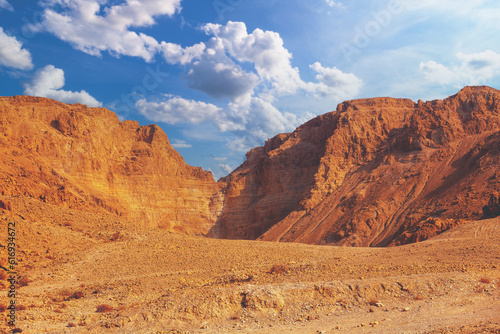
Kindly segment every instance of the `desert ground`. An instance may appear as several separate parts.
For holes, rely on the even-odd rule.
[[[389,248],[359,248],[309,245],[293,243],[223,240],[178,235],[159,229],[138,229],[136,225],[104,212],[84,212],[51,205],[29,198],[0,196],[7,209],[0,210],[2,247],[7,239],[7,222],[16,222],[16,233],[18,269],[21,284],[17,288],[16,328],[26,334],[51,333],[500,333],[500,218],[472,222],[448,231],[424,242]],[[1,333],[11,333],[12,328],[6,326],[8,312],[3,312]],[[0,304],[8,305],[7,290],[3,288]],[[3,258],[7,257],[5,248],[1,248]]]

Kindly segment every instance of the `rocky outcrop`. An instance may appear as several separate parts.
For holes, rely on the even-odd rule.
[[[494,218],[500,216],[500,195],[498,194],[490,194],[490,199],[487,205],[483,207],[483,218],[487,219],[490,218]]]
[[[379,98],[348,101],[339,105],[336,111],[316,118],[297,128],[293,133],[276,136],[263,146],[249,151],[245,163],[223,180],[226,185],[225,209],[217,227],[222,237],[323,244],[366,246],[388,246],[424,240],[449,228],[482,217],[482,207],[489,201],[491,192],[500,190],[500,91],[486,87],[467,87],[457,94],[444,100],[416,103],[406,99]]]
[[[219,186],[213,179],[211,173],[187,165],[179,154],[171,146],[165,133],[157,125],[139,126],[139,122],[131,121],[120,122],[115,113],[103,108],[89,108],[80,104],[70,105],[43,98],[17,96],[0,98],[0,194],[7,196],[26,196],[50,203],[85,210],[102,210],[124,216],[137,223],[139,227],[157,227],[188,234],[206,234],[213,226],[222,207],[222,197]]]
[[[170,144],[165,133],[157,125],[141,126],[135,121],[120,122],[114,113],[106,109],[66,104],[43,98],[17,96],[0,99],[0,210],[16,215],[16,206],[11,197],[25,196],[56,205],[90,211],[103,211],[126,217],[140,227],[162,228],[175,232],[225,238],[361,246],[386,246],[421,241],[465,222],[498,215],[498,194],[500,190],[500,91],[486,87],[468,87],[444,100],[416,103],[407,99],[378,98],[347,101],[339,105],[336,111],[318,117],[304,124],[291,133],[279,135],[247,153],[246,162],[217,184],[209,172],[187,165]]]

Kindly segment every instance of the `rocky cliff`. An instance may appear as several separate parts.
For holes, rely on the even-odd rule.
[[[118,214],[138,223],[139,227],[157,227],[188,234],[206,234],[212,227],[221,209],[222,199],[219,186],[213,179],[211,173],[187,165],[179,154],[171,146],[165,133],[157,125],[141,126],[135,121],[121,122],[113,112],[102,108],[88,108],[82,105],[69,105],[43,98],[17,96],[19,97],[0,97],[0,194],[6,196],[28,196],[44,202],[85,210],[100,210]]]
[[[384,246],[401,244],[423,240],[464,222],[480,218],[486,205],[496,208],[490,196],[500,189],[500,91],[487,87],[468,87],[447,99],[416,103],[406,99],[379,98],[348,101],[339,105],[336,111],[318,117],[297,128],[293,133],[278,135],[261,147],[251,150],[243,164],[223,180],[226,195],[224,211],[216,229],[222,237],[322,244],[365,246]]]
[[[208,172],[189,166],[171,146],[165,133],[157,125],[141,126],[135,121],[120,122],[114,112],[101,108],[88,108],[82,105],[68,105],[44,98],[26,97],[0,97],[0,209],[15,212],[17,208],[8,201],[10,197],[23,196],[58,205],[88,211],[100,211],[120,215],[136,223],[138,227],[157,227],[184,234],[200,234],[224,238],[362,246],[388,246],[424,240],[467,221],[499,215],[500,169],[500,91],[486,87],[467,87],[457,94],[444,100],[416,103],[407,99],[378,98],[347,101],[339,105],[336,111],[320,116],[302,125],[292,133],[279,135],[247,153],[246,162],[217,184]]]

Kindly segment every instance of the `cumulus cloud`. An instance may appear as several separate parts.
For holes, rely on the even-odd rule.
[[[278,33],[257,29],[248,34],[246,26],[243,22],[228,22],[225,26],[217,24],[207,24],[203,28],[207,34],[215,36],[205,45],[205,52],[200,52],[190,71],[190,75],[196,75],[197,80],[203,82],[219,82],[210,86],[214,91],[220,88],[222,96],[229,96],[233,98],[237,96],[246,96],[245,101],[249,102],[249,97],[257,86],[266,88],[270,86],[270,89],[260,89],[260,96],[266,94],[272,98],[287,95],[295,94],[301,90],[321,95],[333,95],[338,98],[354,97],[359,91],[363,82],[353,74],[347,74],[336,68],[327,68],[318,63],[310,66],[318,74],[316,83],[305,82],[301,79],[299,69],[291,65],[292,54],[284,46],[283,41]],[[244,72],[237,63],[247,63],[253,65],[255,72]],[[192,85],[193,88],[208,92],[208,85]],[[214,96],[216,92],[209,92],[209,95]]]
[[[236,124],[229,119],[222,109],[212,104],[208,103],[184,99],[179,97],[175,97],[167,96],[167,99],[159,102],[150,102],[145,99],[137,100],[136,107],[140,113],[150,120],[156,122],[161,122],[169,124],[198,124],[209,121],[214,123],[218,127],[220,131],[224,132],[229,130],[241,128],[241,125]]]
[[[66,103],[80,103],[88,105],[90,107],[100,107],[102,104],[85,91],[75,92],[62,90],[61,88],[64,87],[65,83],[64,71],[62,69],[56,68],[52,65],[49,65],[37,71],[30,82],[24,85],[24,93],[28,95],[45,97],[57,100]]]
[[[440,84],[449,84],[460,80],[460,74],[455,72],[447,67],[434,61],[430,61],[426,62],[420,62],[420,69],[425,75],[428,80],[436,82]]]
[[[330,0],[326,0],[327,5],[331,7],[341,7],[342,5],[343,4],[337,1]]]
[[[452,85],[458,87],[466,85],[475,85],[482,84],[500,74],[500,54],[489,50],[482,52],[469,54],[457,53],[457,59],[461,62],[457,65],[451,66],[446,66],[433,61],[424,62],[420,63],[420,69],[429,81],[435,82],[444,85]]]
[[[233,169],[230,165],[226,164],[219,164],[219,166],[225,174],[228,174],[232,172],[233,170]]]
[[[228,56],[224,47],[219,40],[214,38],[206,43],[199,43],[192,46],[184,48],[176,44],[162,42],[160,48],[164,58],[169,64],[175,64],[188,65],[189,70],[186,76],[188,87],[201,91],[212,97],[217,99],[244,100],[248,100],[253,93],[255,88],[259,82],[259,78],[255,73],[245,71]]]
[[[0,9],[5,9],[9,11],[14,11],[14,9],[10,3],[5,0],[0,0]]]
[[[284,46],[283,41],[278,33],[259,29],[255,29],[252,33],[248,33],[246,26],[243,22],[229,22],[225,25],[213,24],[204,25],[203,29],[207,34],[213,36],[209,41],[184,48],[175,44],[162,42],[160,47],[166,61],[172,64],[178,64],[187,65],[188,69],[187,78],[189,87],[203,92],[212,97],[219,99],[228,98],[234,103],[249,105],[252,96],[267,96],[266,100],[271,100],[281,96],[295,94],[299,91],[311,92],[323,96],[329,95],[338,98],[351,97],[358,93],[362,81],[353,74],[346,74],[336,68],[326,68],[317,63],[310,67],[317,72],[317,83],[310,83],[302,81],[298,68],[291,66],[292,55]],[[244,71],[240,64],[248,64],[252,66],[254,71],[248,71],[249,65]]]
[[[148,119],[155,122],[161,122],[174,125],[187,124],[201,125],[212,122],[221,132],[228,132],[236,135],[236,140],[231,141],[228,146],[233,150],[240,151],[245,151],[254,146],[261,144],[265,140],[278,133],[290,131],[309,118],[310,114],[305,117],[299,117],[294,114],[281,112],[270,103],[259,97],[252,97],[248,104],[230,104],[224,109],[208,103],[184,99],[179,97],[166,96],[164,100],[157,102],[152,102],[145,99],[140,100],[135,104],[138,111]]]
[[[199,43],[192,46],[184,48],[177,44],[164,42],[161,43],[159,48],[164,58],[168,63],[173,64],[179,64],[184,65],[190,63],[195,59],[199,59],[204,53],[206,49],[205,43]]]
[[[2,27],[0,27],[0,65],[17,69],[24,70],[28,70],[33,68],[32,60],[30,52],[27,50],[22,48],[22,43],[18,41],[15,37],[8,36],[4,31]]]
[[[323,67],[318,61],[309,67],[317,73],[316,78],[318,82],[316,83],[309,83],[308,87],[310,91],[325,97],[331,97],[335,99],[345,99],[356,96],[359,92],[363,84],[362,80],[353,74],[351,73],[345,73],[335,67],[333,68]]]
[[[255,137],[262,140],[268,139],[271,134],[286,132],[292,130],[298,123],[298,117],[294,114],[280,111],[268,101],[258,97],[254,97],[251,101],[249,108],[242,112],[243,116],[242,119],[246,125],[246,130],[250,132]]]
[[[172,143],[171,142],[171,146],[177,149],[182,148],[191,148],[192,146],[192,145],[187,143],[186,141],[177,139],[174,139]]]
[[[292,55],[284,46],[283,41],[278,33],[257,29],[249,33],[244,22],[229,22],[225,25],[213,24],[204,25],[203,30],[211,37],[208,41],[188,47],[182,47],[176,44],[161,42],[160,48],[165,60],[171,64],[179,64],[188,67],[186,76],[188,87],[201,91],[214,99],[226,99],[230,101],[224,109],[213,106],[193,107],[197,102],[177,98],[157,103],[143,101],[137,105],[151,115],[162,107],[162,120],[171,124],[176,121],[172,115],[179,115],[184,110],[182,118],[184,122],[198,124],[203,121],[211,121],[222,131],[229,131],[236,136],[229,144],[230,149],[238,151],[244,151],[279,133],[291,131],[297,126],[312,117],[310,113],[302,116],[278,110],[273,104],[277,98],[298,93],[311,94],[329,101],[355,97],[362,85],[362,81],[353,74],[345,73],[338,69],[325,67],[317,62],[310,67],[316,74],[316,82],[306,82],[301,79],[298,68],[293,67],[291,63]],[[181,99],[185,105],[181,108],[171,106]]]
[[[234,169],[233,167],[232,167],[228,164],[218,164],[213,166],[216,168],[212,169],[209,169],[210,173],[211,171],[213,175],[215,180],[217,180],[230,174]]]
[[[256,29],[249,35],[246,26],[243,22],[230,22],[224,26],[217,24],[208,24],[204,26],[204,31],[215,36],[215,41],[220,43],[231,56],[240,62],[248,62],[254,64],[255,69],[260,78],[271,83],[276,93],[283,94],[291,94],[303,86],[298,69],[291,66],[291,62],[292,54],[283,46],[283,41],[278,33],[270,31],[264,31],[260,29]]]
[[[192,66],[187,76],[189,87],[195,89],[205,92],[208,95],[217,99],[227,98],[234,100],[244,96],[252,95],[254,89],[258,82],[258,77],[253,73],[243,71],[240,67],[229,60],[226,62],[218,62],[213,60],[205,59],[204,60],[195,62]]]
[[[122,55],[138,57],[150,61],[158,51],[159,44],[153,37],[130,30],[133,28],[147,27],[155,24],[156,16],[171,16],[180,10],[180,0],[128,0],[123,4],[106,7],[102,5],[104,1],[92,0],[52,0],[47,2],[49,7],[44,10],[42,25],[44,29],[52,33],[62,40],[70,43],[77,49],[92,55],[100,55],[103,50],[117,56]],[[62,9],[62,12],[57,12],[54,8]]]
[[[260,145],[266,140],[279,133],[289,132],[313,116],[312,114],[306,113],[300,116],[292,113],[281,111],[270,102],[260,97],[252,97],[248,104],[241,104],[229,105],[232,109],[232,115],[236,116],[239,124],[245,125],[243,130],[231,131],[237,138],[228,142],[228,146],[231,150],[243,152],[247,151],[253,147]]]

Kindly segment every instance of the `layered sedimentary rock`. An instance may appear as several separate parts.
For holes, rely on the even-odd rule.
[[[297,128],[293,133],[279,135],[249,152],[245,163],[217,184],[210,173],[187,165],[182,158],[171,146],[165,133],[156,125],[142,126],[132,121],[121,122],[113,112],[102,108],[88,108],[82,105],[68,105],[44,98],[26,97],[0,98],[0,211],[15,215],[16,207],[10,197],[25,196],[49,203],[88,211],[99,210],[127,217],[139,227],[158,227],[185,234],[200,234],[223,238],[363,246],[395,245],[424,240],[454,226],[473,220],[499,215],[500,171],[500,91],[486,87],[468,87],[448,99],[416,103],[407,99],[378,98],[348,101],[339,105],[336,111],[318,117]]]
[[[297,128],[293,133],[278,135],[264,145],[250,151],[245,162],[221,182],[225,184],[225,203],[223,215],[215,229],[221,237],[322,244],[365,246],[379,246],[394,245],[424,240],[449,228],[483,216],[483,207],[489,202],[494,210],[494,203],[490,201],[491,194],[500,191],[500,91],[487,87],[468,87],[447,99],[416,103],[407,99],[378,98],[348,101],[339,105],[336,111],[318,117]]]
[[[115,113],[103,108],[89,108],[80,104],[70,105],[43,98],[17,96],[0,98],[0,194],[6,196],[28,196],[49,203],[85,210],[103,210],[127,217],[131,220],[137,222],[139,227],[157,227],[188,234],[206,234],[212,227],[222,207],[222,197],[219,186],[213,179],[211,173],[187,165],[179,154],[170,145],[166,134],[157,125],[139,126],[139,122],[131,121],[120,122]]]

